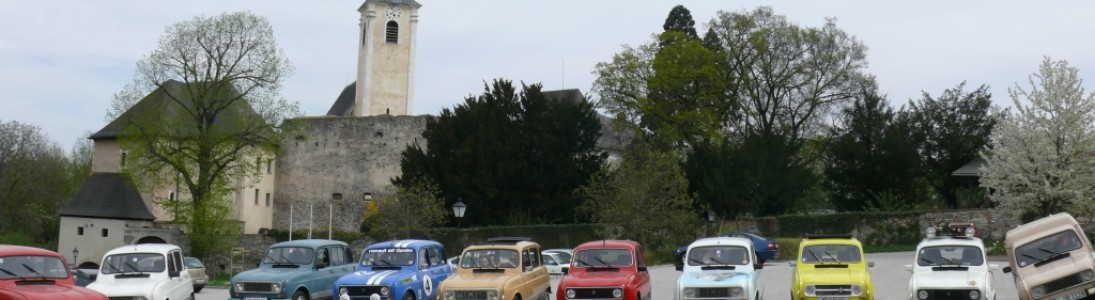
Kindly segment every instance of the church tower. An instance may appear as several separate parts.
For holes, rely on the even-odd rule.
[[[361,14],[359,30],[360,34],[357,81],[352,116],[389,115],[407,115],[411,113],[411,101],[413,97],[414,60],[415,56],[416,32],[420,4],[413,0],[366,0],[358,10]]]

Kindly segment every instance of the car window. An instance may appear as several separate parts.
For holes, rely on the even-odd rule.
[[[631,266],[633,261],[633,256],[631,251],[627,249],[586,249],[575,253],[575,258],[573,263],[575,267],[622,267]]]
[[[414,249],[404,248],[376,248],[372,249],[367,249],[362,257],[360,264],[363,266],[409,266],[414,264],[415,254]]]
[[[691,266],[728,265],[746,265],[750,264],[750,251],[743,247],[737,246],[728,246],[720,245],[718,246],[713,246],[695,247],[688,251],[687,264]]]
[[[552,255],[544,255],[542,256],[546,265],[558,265],[559,263],[554,259]]]
[[[173,274],[181,271],[181,266],[179,256],[180,258],[178,251],[173,251],[168,254],[167,266],[168,272]]]
[[[466,251],[460,260],[462,268],[515,268],[519,262],[520,255],[517,251],[506,249],[482,249]]]
[[[60,258],[49,256],[6,256],[0,258],[0,279],[10,279],[29,276],[64,279],[68,277],[68,272],[66,266]]]
[[[184,261],[186,268],[191,269],[204,268],[204,266],[202,262],[198,259],[194,257],[186,257],[185,256]]]
[[[807,263],[829,262],[846,263],[852,262],[853,263],[861,261],[861,253],[858,247],[854,245],[833,245],[819,244],[804,247],[803,254],[801,252],[802,262]]]
[[[331,247],[330,250],[330,257],[331,265],[337,266],[345,264],[344,257],[345,257],[344,252],[344,247]]]
[[[279,247],[269,249],[262,262],[265,264],[289,264],[306,265],[312,263],[314,250],[312,248],[300,247]]]
[[[430,247],[432,248],[428,248],[428,253],[429,261],[431,266],[438,266],[446,264],[442,258],[440,251],[440,249],[435,247]]]
[[[1065,230],[1036,240],[1017,247],[1015,251],[1016,255],[1015,259],[1019,267],[1024,267],[1056,254],[1070,251],[1078,249],[1083,245],[1075,231],[1071,230]]]
[[[934,247],[925,247],[918,251],[917,256],[917,262],[919,266],[945,266],[949,265],[966,266],[980,266],[985,262],[980,248],[972,246],[936,246]]]
[[[163,272],[166,268],[166,259],[163,254],[155,253],[121,253],[107,256],[104,260],[104,264],[101,269],[101,274],[110,274],[130,272]]]

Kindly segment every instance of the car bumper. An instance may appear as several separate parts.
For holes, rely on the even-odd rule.
[[[763,251],[758,251],[758,255],[763,259],[768,260],[775,260],[779,259],[779,251],[777,250],[761,250]]]

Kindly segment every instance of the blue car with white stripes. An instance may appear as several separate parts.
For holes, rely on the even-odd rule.
[[[430,299],[439,299],[436,289],[440,283],[452,275],[454,271],[446,261],[442,245],[436,241],[422,240],[395,240],[372,244],[364,250],[354,272],[342,276],[333,285],[336,300],[394,299],[409,300]]]

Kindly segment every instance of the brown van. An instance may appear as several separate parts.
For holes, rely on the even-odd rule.
[[[1090,244],[1078,222],[1069,213],[1058,213],[1020,226],[1008,231],[1005,237],[1005,248],[1009,265],[1002,270],[1006,273],[1012,273],[1019,296],[1022,300],[1035,299],[1072,300],[1086,298],[1095,294],[1095,258]]]

